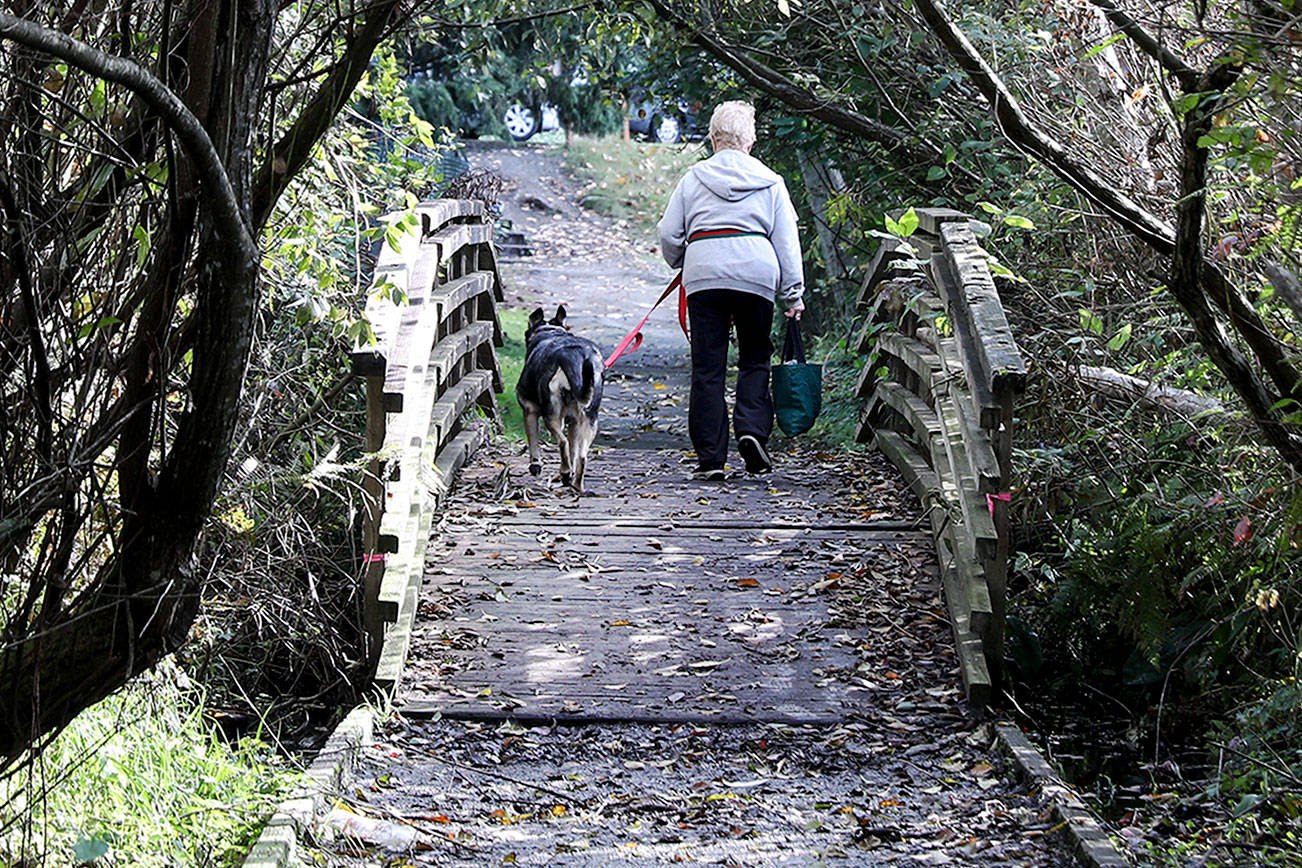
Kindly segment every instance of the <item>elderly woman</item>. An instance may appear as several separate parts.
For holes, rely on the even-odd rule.
[[[800,317],[804,286],[801,251],[793,205],[782,179],[749,153],[755,141],[755,108],[744,101],[720,103],[710,119],[709,136],[715,154],[688,171],[679,182],[658,225],[662,253],[669,266],[682,269],[690,322],[692,375],[689,409],[689,433],[699,462],[692,478],[714,481],[724,480],[729,434],[725,393],[729,329],[735,324],[739,354],[733,425],[739,452],[749,473],[765,473],[773,467],[766,445],[773,427],[773,407],[769,389],[772,325],[775,300],[782,302],[787,317]]]

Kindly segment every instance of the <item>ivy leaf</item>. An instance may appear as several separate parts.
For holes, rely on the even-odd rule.
[[[894,235],[900,237],[909,237],[917,228],[920,220],[912,206],[896,221],[889,215],[885,216],[886,228]]]
[[[1003,223],[1017,228],[1028,229],[1035,229],[1035,225],[1029,218],[1014,214],[1008,214],[1003,217]]]
[[[148,258],[152,247],[152,242],[148,232],[142,225],[136,225],[133,229],[132,234],[137,243],[136,260],[138,268],[143,266]]]
[[[1130,339],[1132,332],[1132,325],[1127,323],[1118,330],[1107,343],[1107,349],[1115,351],[1120,350]]]
[[[1088,59],[1104,51],[1122,39],[1126,38],[1124,33],[1118,32],[1105,39],[1097,45],[1088,50],[1083,56],[1083,59]]]
[[[1079,311],[1080,324],[1082,329],[1093,333],[1097,335],[1101,335],[1103,331],[1103,322],[1095,313],[1088,309],[1082,308]]]

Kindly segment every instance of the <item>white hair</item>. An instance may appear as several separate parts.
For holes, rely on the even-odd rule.
[[[754,144],[756,138],[755,129],[755,109],[750,103],[742,101],[727,101],[718,105],[713,112],[709,126],[709,133],[715,149],[735,149],[745,151]]]

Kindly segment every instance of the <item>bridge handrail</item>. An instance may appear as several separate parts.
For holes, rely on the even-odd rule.
[[[971,702],[984,705],[994,698],[1002,668],[1009,540],[1009,489],[1015,400],[1026,384],[1026,366],[1004,312],[985,253],[978,243],[968,214],[947,209],[918,209],[919,229],[906,240],[889,240],[880,247],[861,289],[858,306],[868,314],[857,348],[869,357],[856,389],[864,401],[856,437],[861,442],[873,442],[899,469],[928,510],[964,685]]]
[[[465,426],[462,416],[476,404],[496,421],[498,412],[494,395],[503,389],[495,348],[504,342],[495,304],[504,298],[493,245],[491,220],[480,201],[436,200],[417,205],[415,225],[381,246],[365,311],[377,341],[350,352],[353,373],[365,378],[367,403],[366,449],[374,456],[366,477],[366,506],[363,518],[364,576],[364,615],[377,687],[389,691],[397,685],[406,658],[418,599],[431,523],[454,475],[485,438],[485,426]]]

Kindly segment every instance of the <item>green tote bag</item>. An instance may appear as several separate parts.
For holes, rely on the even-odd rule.
[[[822,365],[807,363],[798,321],[794,318],[789,318],[782,353],[782,363],[772,369],[772,391],[777,424],[786,435],[794,436],[807,432],[813,425],[821,409]]]

